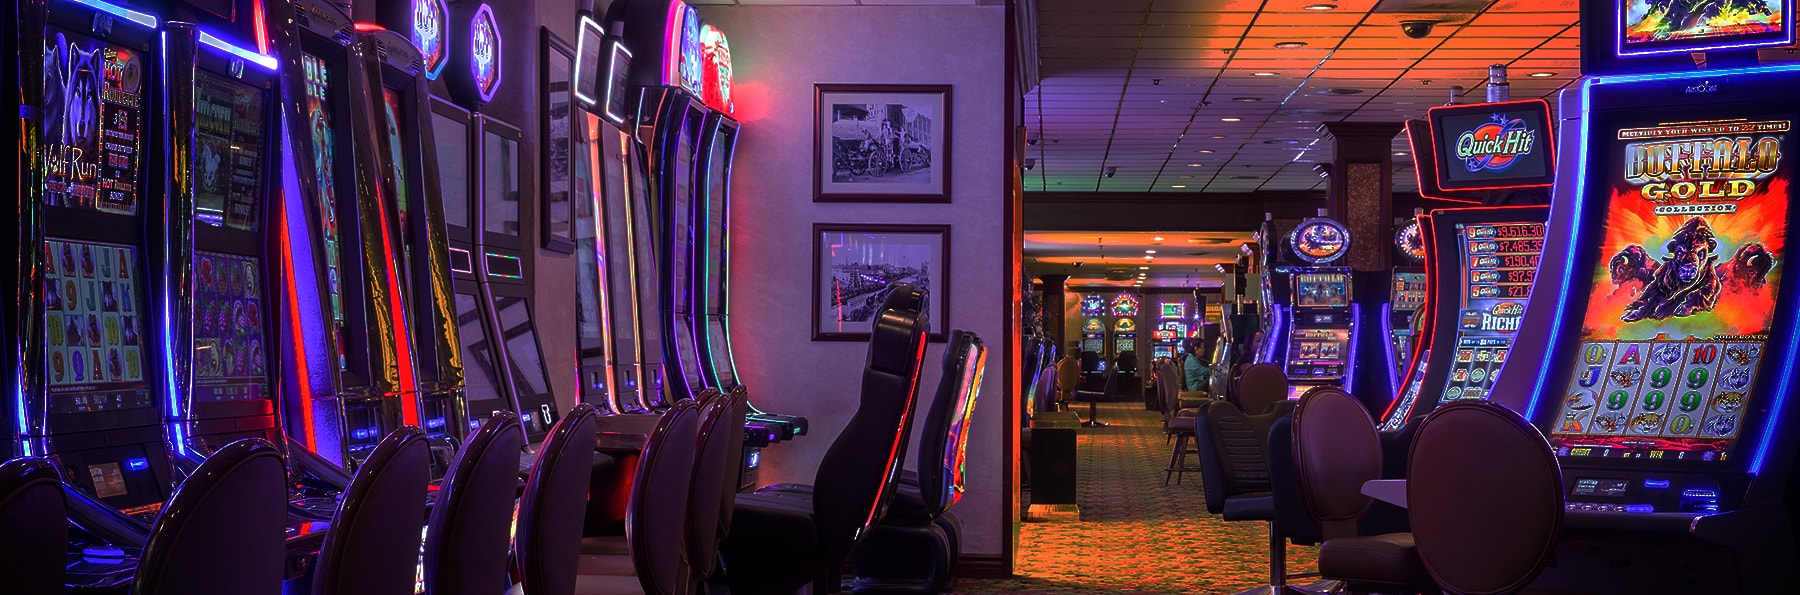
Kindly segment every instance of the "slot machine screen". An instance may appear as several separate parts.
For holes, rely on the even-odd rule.
[[[484,219],[483,226],[486,232],[517,237],[520,233],[520,196],[518,140],[484,129],[482,162],[484,167],[482,174]]]
[[[433,111],[431,118],[433,136],[438,162],[439,190],[447,226],[465,228],[470,228],[468,187],[468,125],[462,121]]]
[[[1128,351],[1135,351],[1135,336],[1124,336],[1115,338],[1114,350],[1115,354],[1121,354]]]
[[[1426,277],[1424,273],[1412,272],[1396,272],[1394,276],[1390,304],[1395,312],[1412,312],[1423,306],[1426,290]]]
[[[153,407],[154,403],[146,376],[147,354],[144,318],[148,313],[142,299],[144,271],[136,247],[52,239],[45,242],[44,292],[47,358],[45,363],[51,414],[82,414]]]
[[[143,88],[150,67],[145,56],[136,50],[115,46],[57,28],[46,29],[44,64],[44,95],[41,107],[45,205],[136,216],[140,207],[139,170],[144,131]]]
[[[508,411],[512,409],[501,392],[499,372],[495,365],[494,345],[489,342],[478,305],[478,297],[469,294],[456,293],[454,297],[457,312],[464,367],[466,409],[471,427],[477,427],[495,411]]]
[[[339,225],[336,208],[336,178],[334,110],[330,100],[331,92],[329,85],[332,79],[328,64],[311,54],[301,54],[305,75],[305,96],[311,130],[310,135],[316,172],[318,196],[315,201],[320,207],[320,221],[330,313],[333,321],[333,332],[336,338],[338,367],[342,370],[348,368],[346,322],[344,314]]]
[[[193,188],[197,220],[205,224],[256,233],[260,220],[257,201],[262,195],[263,156],[265,120],[263,112],[265,96],[264,90],[203,70],[195,72],[195,130],[193,148]]]
[[[266,305],[260,286],[262,280],[260,258],[204,251],[197,251],[193,329],[195,345],[194,368],[196,401],[204,402],[264,399],[270,397],[266,367],[268,362],[263,320]]]
[[[1657,115],[1617,116],[1595,123],[1604,134],[1605,168],[1592,171],[1592,193],[1583,198],[1602,204],[1599,250],[1583,255],[1594,263],[1591,279],[1575,279],[1575,289],[1586,283],[1587,300],[1573,361],[1559,362],[1571,370],[1549,437],[1561,456],[1611,457],[1720,463],[1731,459],[1761,376],[1782,275],[1793,170],[1781,161],[1793,151],[1791,114],[1737,108],[1724,113],[1682,114],[1695,120],[1675,123]]]
[[[1297,273],[1293,276],[1295,289],[1293,296],[1295,307],[1340,307],[1347,308],[1350,304],[1349,275],[1338,273]]]
[[[1442,400],[1487,399],[1522,321],[1541,255],[1545,226],[1542,222],[1505,222],[1481,224],[1456,223],[1456,241],[1461,263],[1455,342]]]
[[[557,414],[547,372],[539,348],[528,300],[520,297],[496,296],[494,300],[495,312],[505,343],[516,396],[520,410],[520,421],[528,436],[535,442],[547,433],[556,420]]]

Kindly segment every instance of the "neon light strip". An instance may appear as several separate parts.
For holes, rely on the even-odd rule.
[[[1353,301],[1351,305],[1351,330],[1349,338],[1349,357],[1346,361],[1343,388],[1348,392],[1354,389],[1354,381],[1356,373],[1356,367],[1358,348],[1357,331],[1356,327],[1360,325],[1360,306]]]
[[[621,55],[628,60],[634,57],[629,49],[616,39],[612,44],[609,59],[609,65],[603,112],[606,118],[615,124],[622,124],[625,120],[625,114],[617,114],[612,111],[612,98],[615,92],[624,92],[616,88],[613,83],[617,78],[612,74],[619,71],[621,66],[619,59]]]
[[[214,48],[271,72],[276,70],[278,63],[275,57],[258,53],[254,51],[236,46],[225,40],[216,36],[205,30],[199,30],[199,37],[200,43]]]
[[[601,29],[598,23],[588,16],[583,15],[580,19],[579,25],[578,44],[574,66],[574,78],[578,81],[587,68],[584,64],[588,51],[587,44],[591,41],[598,42],[601,37]],[[590,106],[596,102],[596,98],[583,94],[582,85],[576,84],[572,89],[574,97]],[[610,71],[608,71],[609,86],[607,96],[610,97]]]
[[[679,86],[680,82],[679,65],[679,60],[682,50],[682,22],[687,5],[680,0],[671,0],[666,18],[666,28],[664,40],[664,71],[663,84]]]
[[[147,28],[154,29],[158,27],[158,19],[153,15],[136,11],[101,0],[71,0],[77,4],[84,5],[138,24]]]
[[[490,258],[500,258],[510,260],[516,263],[522,260],[517,256],[513,256],[497,254],[489,252],[484,254]],[[506,275],[494,273],[490,270],[488,273],[489,276],[513,279],[522,279],[522,275]],[[522,263],[521,268],[522,271]]]
[[[1396,356],[1393,349],[1392,301],[1382,304],[1381,313],[1381,328],[1385,350],[1391,357]],[[1400,372],[1392,360],[1389,359],[1386,374],[1390,382],[1390,388],[1394,393],[1398,393],[1401,380],[1399,376]],[[1351,362],[1356,361],[1353,356]]]
[[[451,247],[449,252],[463,254],[470,265],[468,269],[463,269],[455,268],[453,264],[452,268],[453,272],[469,274],[474,274],[473,268],[473,261],[469,251],[461,248]],[[451,259],[451,263],[455,261],[455,259]]]

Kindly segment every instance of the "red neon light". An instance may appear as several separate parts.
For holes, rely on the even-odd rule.
[[[1436,200],[1466,204],[1482,204],[1477,200],[1450,197],[1426,192],[1427,188],[1436,187],[1435,172],[1432,181],[1427,185],[1423,168],[1417,167],[1415,163],[1414,175],[1418,192],[1422,198]],[[1420,147],[1413,143],[1413,135],[1409,133],[1407,137],[1408,144],[1415,159],[1431,159],[1434,164],[1434,170],[1440,165],[1436,163],[1436,152],[1421,153]],[[1428,127],[1427,132],[1427,138],[1434,138]],[[1425,151],[1435,151],[1435,147],[1426,147]]]
[[[403,424],[419,426],[419,415],[415,396],[416,388],[412,365],[412,359],[405,307],[401,294],[402,290],[395,262],[395,252],[389,235],[384,231],[392,228],[388,224],[388,216],[385,209],[385,200],[377,200],[378,216],[381,223],[383,251],[386,262],[384,271],[391,290],[388,295],[389,312],[393,319],[396,350],[396,364],[398,368],[400,400]]]
[[[301,328],[303,323],[300,312],[297,287],[291,250],[282,250],[280,260],[289,317],[290,338],[295,356],[292,367],[294,375],[296,374],[301,426],[299,434],[302,442],[310,451],[317,452],[317,441],[315,435],[315,415],[312,406],[313,399],[308,368],[305,364],[306,344]],[[277,233],[283,246],[292,246],[288,217],[284,211],[282,216],[277,218]]]
[[[1512,106],[1535,103],[1541,105],[1547,121],[1549,119],[1550,109],[1547,102],[1541,98],[1524,100],[1478,104],[1471,104],[1435,107],[1428,109],[1427,123],[1429,132],[1428,136],[1435,143],[1439,137],[1438,131],[1429,114],[1433,112],[1459,108],[1466,109],[1476,105],[1486,108],[1493,107]],[[1550,120],[1543,130],[1546,138],[1547,155],[1546,168],[1553,173],[1556,162],[1556,149],[1554,135],[1555,122]],[[1548,183],[1516,184],[1463,188],[1459,188],[1454,191],[1465,192],[1545,187],[1554,186],[1554,181]],[[1457,201],[1461,202],[1475,202],[1479,205],[1478,201]],[[1414,155],[1418,154],[1415,146]],[[1436,165],[1441,169],[1442,163]],[[1436,159],[1434,151],[1432,159]],[[1425,195],[1421,189],[1421,196]],[[1436,150],[1435,146],[1431,149]]]
[[[687,5],[682,0],[671,0],[666,18],[666,30],[664,40],[664,71],[663,84],[668,85],[679,85],[680,78],[679,69],[679,64],[682,42],[681,32],[683,18]]]
[[[270,42],[265,20],[263,0],[253,0],[252,11],[253,34],[258,48],[258,53],[266,56],[270,54]]]
[[[354,24],[354,29],[359,32],[365,32],[382,31],[387,30],[379,24],[363,22],[358,22]]]
[[[920,336],[917,340],[917,351],[914,360],[916,364],[910,376],[907,402],[902,410],[902,414],[899,423],[899,428],[908,428],[910,423],[910,415],[915,405],[922,365],[917,363],[923,361],[926,346],[929,342],[926,337]],[[906,432],[897,432],[891,445],[887,464],[883,469],[892,470],[896,469],[897,462]],[[864,527],[871,526],[874,522],[874,517],[881,508],[884,498],[878,498],[865,518]]]
[[[1431,343],[1431,338],[1436,312],[1436,281],[1435,242],[1430,213],[1418,214],[1421,237],[1426,246],[1424,264],[1426,278],[1425,299],[1421,307],[1425,313],[1420,319],[1421,324],[1416,334],[1414,347],[1409,357],[1407,372],[1402,378],[1402,386],[1379,418],[1384,424],[1402,401],[1410,386],[1414,374],[1424,374],[1420,368],[1426,364],[1421,357]]]

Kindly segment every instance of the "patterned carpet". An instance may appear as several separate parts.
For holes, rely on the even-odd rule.
[[[1139,595],[1187,593],[1235,593],[1267,581],[1267,525],[1260,522],[1226,522],[1205,510],[1199,473],[1188,473],[1181,484],[1162,485],[1170,448],[1162,434],[1159,415],[1137,403],[1102,403],[1100,417],[1112,426],[1081,429],[1078,438],[1078,501],[1081,511],[1081,523],[1024,523],[1021,531],[1015,578],[998,580],[962,580],[956,592],[969,594],[1024,595],[1040,593],[1119,593]],[[1316,548],[1288,547],[1289,573],[1314,570]]]

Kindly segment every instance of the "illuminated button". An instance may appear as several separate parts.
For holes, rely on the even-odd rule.
[[[128,469],[134,471],[141,471],[148,468],[148,463],[146,459],[141,458],[129,459],[126,464]]]

